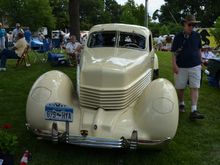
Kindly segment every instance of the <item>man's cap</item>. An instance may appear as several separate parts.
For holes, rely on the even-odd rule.
[[[200,23],[200,21],[197,21],[194,15],[188,15],[183,19],[183,22],[195,23],[194,24]]]
[[[16,23],[16,27],[21,25],[20,24],[20,23]]]

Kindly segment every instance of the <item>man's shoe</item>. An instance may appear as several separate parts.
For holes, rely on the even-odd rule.
[[[183,113],[184,111],[185,113],[185,105],[179,105],[179,112]]]
[[[202,114],[198,111],[193,111],[195,112],[191,112],[189,118],[191,119],[189,120],[203,119],[204,119],[204,115]]]
[[[6,68],[0,68],[0,71],[6,71]]]
[[[32,64],[26,63],[26,67],[30,67],[31,65]]]

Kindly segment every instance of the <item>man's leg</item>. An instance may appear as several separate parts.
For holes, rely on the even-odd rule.
[[[5,68],[7,59],[6,49],[5,49],[0,53],[1,65],[0,63],[0,68]]]
[[[6,68],[6,65],[7,59],[18,59],[18,57],[15,52],[16,51],[5,49],[1,52],[0,57],[1,55],[1,64],[0,68]]]
[[[72,53],[67,55],[69,55],[69,58],[70,66],[74,66],[76,62],[75,61],[75,55],[76,54]]]
[[[181,112],[185,112],[185,108],[184,97],[184,89],[177,89],[178,98],[179,104],[179,111]]]
[[[190,68],[189,71],[189,84],[190,88],[191,102],[191,108],[190,119],[192,120],[199,119],[203,119],[204,117],[204,115],[200,113],[197,109],[197,106],[199,94],[200,83],[201,77],[201,66],[197,66],[197,67]]]
[[[178,97],[179,103],[179,111],[181,112],[185,112],[184,94],[184,89],[186,88],[188,79],[188,75],[187,70],[183,68],[179,68],[179,73],[174,75],[175,81],[175,86],[177,90]]]
[[[178,99],[180,103],[183,102],[184,102],[184,89],[177,89],[178,97]]]
[[[197,111],[197,104],[199,95],[199,91],[198,88],[190,88],[191,102],[192,108],[192,112]]]

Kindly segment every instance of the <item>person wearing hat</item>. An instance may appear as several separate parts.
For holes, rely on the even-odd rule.
[[[13,41],[14,42],[16,42],[18,37],[18,33],[21,33],[19,32],[24,33],[23,29],[20,27],[20,23],[16,23],[16,27],[13,31],[12,33]]]
[[[171,51],[173,52],[172,63],[174,75],[175,83],[175,88],[176,86],[179,102],[179,111],[181,112],[185,112],[184,93],[185,89],[188,85],[190,89],[191,103],[191,111],[190,116],[189,116],[191,120],[202,119],[204,118],[204,115],[200,113],[197,109],[197,105],[199,94],[200,83],[201,77],[201,66],[202,62],[201,51],[202,46],[201,41],[200,34],[194,31],[193,30],[195,26],[200,21],[196,21],[195,16],[191,15],[188,15],[183,21],[183,31],[177,34],[175,37],[173,42]]]
[[[5,44],[7,35],[6,31],[3,27],[2,23],[0,21],[0,50],[6,49],[5,48]]]

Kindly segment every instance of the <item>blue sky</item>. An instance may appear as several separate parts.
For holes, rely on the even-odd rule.
[[[153,14],[155,10],[160,9],[161,5],[165,4],[164,3],[164,0],[148,0],[148,5],[149,15],[152,16],[152,14]],[[145,4],[145,0],[135,0],[136,5],[137,4],[141,4],[141,3]],[[128,1],[126,0],[116,0],[118,3],[123,4]]]

